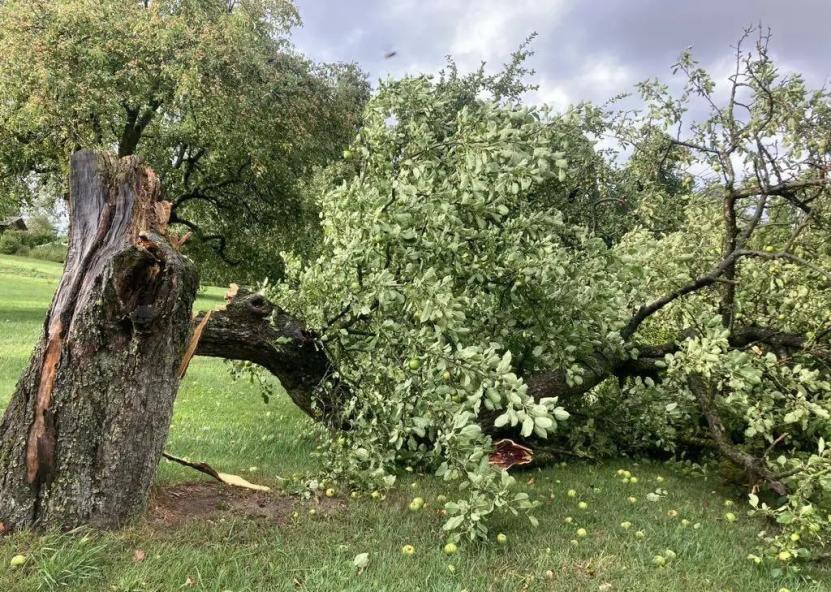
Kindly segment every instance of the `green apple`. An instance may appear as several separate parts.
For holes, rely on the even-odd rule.
[[[415,548],[411,545],[407,544],[409,545],[404,545],[401,550],[404,555],[410,556],[414,555],[415,551]]]
[[[10,562],[10,566],[14,568],[19,567],[25,564],[27,560],[27,557],[21,554],[17,554],[11,558]]]
[[[497,542],[502,545],[504,545],[507,543],[508,539],[507,535],[503,534],[504,533],[499,533],[496,538]]]
[[[663,567],[666,563],[666,559],[661,555],[656,555],[653,559],[653,564],[654,564],[659,567]]]
[[[415,497],[410,503],[408,508],[412,511],[417,511],[421,509],[424,505],[424,499],[421,497]]]
[[[458,549],[456,544],[452,543],[448,543],[444,546],[443,550],[446,555],[453,555],[457,553]]]

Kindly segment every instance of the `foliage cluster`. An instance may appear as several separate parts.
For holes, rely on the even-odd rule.
[[[831,254],[828,233],[829,93],[809,90],[800,76],[780,73],[767,54],[768,37],[761,33],[747,49],[750,30],[736,51],[736,70],[719,88],[686,52],[675,67],[686,83],[679,98],[655,80],[639,86],[646,107],[633,115],[582,104],[559,116],[494,93],[491,79],[461,101],[457,84],[421,77],[385,82],[367,106],[361,128],[321,201],[323,240],[320,257],[309,266],[288,255],[289,280],[273,289],[274,297],[306,318],[335,362],[337,377],[322,389],[345,381],[353,388],[343,413],[350,430],[333,432],[325,453],[330,477],[370,488],[389,487],[405,465],[429,469],[458,485],[460,497],[446,504],[450,536],[486,537],[486,517],[496,510],[532,510],[534,502],[513,487],[515,479],[487,462],[494,431],[541,443],[547,438],[591,454],[670,454],[699,461],[723,457],[750,482],[753,503],[783,527],[762,535],[765,556],[782,568],[826,552],[831,525],[831,461],[825,442],[831,435],[828,337],[831,333]],[[594,149],[602,135],[614,135],[631,157],[619,163],[613,152]],[[538,378],[558,370],[565,379],[546,393]],[[705,114],[690,125],[689,112]]]
[[[43,215],[31,216],[27,221],[28,228],[24,231],[14,230],[8,230],[0,235],[0,254],[25,256],[63,263],[66,251],[66,245],[59,236],[56,229],[47,216]]]

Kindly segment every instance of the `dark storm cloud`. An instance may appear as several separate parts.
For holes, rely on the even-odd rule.
[[[305,26],[294,34],[297,47],[312,58],[327,61],[355,61],[370,73],[372,80],[411,73],[436,72],[444,65],[444,55],[452,54],[463,69],[474,69],[483,59],[495,67],[504,62],[524,38],[535,30],[539,35],[533,46],[536,54],[532,59],[540,89],[530,100],[548,102],[558,107],[583,99],[602,101],[619,92],[631,90],[634,82],[649,77],[670,78],[670,66],[683,48],[692,45],[695,55],[716,75],[726,75],[731,61],[731,46],[746,26],[760,22],[773,29],[772,52],[785,69],[804,72],[813,86],[823,85],[831,75],[831,0],[595,0],[354,0],[348,1],[296,0]],[[384,56],[392,50],[398,53],[388,60]]]

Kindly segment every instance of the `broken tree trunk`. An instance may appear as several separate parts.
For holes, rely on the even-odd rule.
[[[329,424],[337,423],[338,398],[346,387],[324,390],[319,387],[326,381],[337,382],[332,362],[313,333],[307,331],[301,321],[290,316],[262,295],[242,289],[226,296],[227,304],[223,310],[212,311],[210,319],[204,328],[195,351],[196,355],[251,362],[263,367],[277,377],[294,403],[311,417]],[[194,321],[198,324],[205,318],[202,312]]]
[[[121,159],[82,150],[72,156],[70,179],[70,246],[63,276],[46,319],[43,333],[0,424],[0,520],[9,528],[44,527],[70,528],[83,524],[114,529],[142,510],[168,431],[177,387],[179,366],[191,329],[191,309],[197,287],[195,267],[172,247],[165,236],[170,204],[159,201],[160,185],[154,173],[133,156]]]

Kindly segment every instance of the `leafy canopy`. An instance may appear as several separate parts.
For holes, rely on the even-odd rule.
[[[546,111],[478,101],[458,107],[454,93],[424,77],[385,83],[366,108],[362,130],[346,155],[354,174],[323,197],[323,255],[307,269],[293,268],[300,292],[280,294],[281,301],[293,300],[311,325],[325,327],[324,342],[338,361],[338,373],[358,390],[347,412],[352,429],[332,440],[326,463],[336,478],[363,479],[365,485],[392,482],[396,464],[409,463],[430,467],[468,492],[466,499],[449,504],[447,530],[461,529],[473,538],[487,534],[482,518],[497,507],[530,510],[526,493],[508,493],[514,478],[489,466],[490,439],[475,420],[482,413],[495,412],[497,426],[515,426],[522,436],[548,437],[568,415],[553,398],[532,400],[519,373],[547,367],[574,367],[568,379],[580,383],[582,369],[574,364],[579,357],[601,344],[613,350],[623,346],[615,331],[623,325],[622,292],[606,278],[615,258],[603,242],[581,228],[566,224],[552,204],[530,198],[543,183],[565,183],[568,160],[558,146],[563,142]]]
[[[323,241],[319,258],[307,266],[289,255],[290,278],[273,292],[317,329],[338,373],[323,389],[351,385],[343,417],[351,429],[332,433],[325,454],[329,476],[369,488],[390,486],[402,465],[427,467],[458,486],[462,496],[446,505],[450,536],[485,537],[487,516],[496,510],[530,511],[535,504],[525,493],[512,491],[513,478],[487,462],[493,430],[542,445],[545,439],[594,455],[671,453],[705,462],[721,456],[778,495],[752,495],[751,503],[789,527],[782,535],[762,537],[765,555],[789,568],[792,557],[811,557],[827,543],[831,495],[829,341],[831,333],[831,255],[828,238],[829,94],[807,89],[800,76],[780,74],[769,58],[764,34],[749,51],[738,46],[735,73],[724,83],[727,99],[687,53],[677,64],[688,85],[678,100],[656,81],[640,85],[646,108],[632,115],[581,105],[559,116],[486,91],[459,93],[466,85],[421,77],[385,82],[366,107],[363,125],[321,199]],[[604,135],[614,135],[632,156],[620,165],[612,152],[593,149]],[[688,125],[688,113],[696,101],[703,101],[705,117]]]

